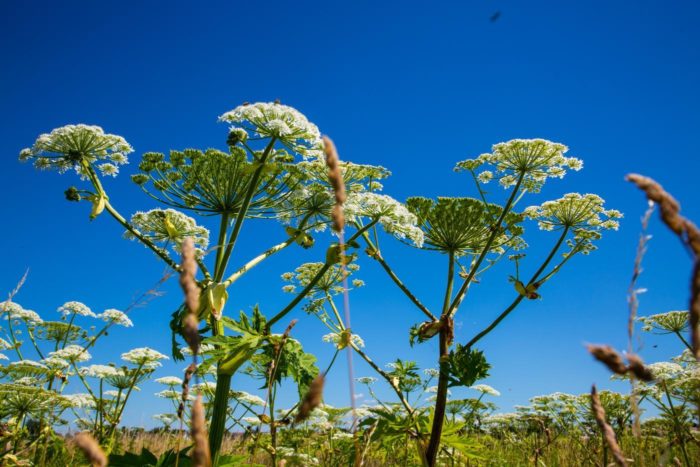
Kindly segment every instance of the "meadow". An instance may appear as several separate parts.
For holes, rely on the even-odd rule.
[[[590,343],[591,365],[606,365],[612,378],[630,383],[625,393],[595,389],[582,394],[552,393],[534,397],[511,413],[498,410],[499,389],[483,383],[492,369],[481,339],[509,327],[507,318],[524,303],[538,303],[562,271],[599,254],[597,244],[604,235],[616,235],[623,213],[609,206],[598,194],[572,192],[534,205],[529,199],[583,169],[583,160],[568,155],[567,145],[543,139],[518,139],[497,143],[481,155],[455,162],[454,169],[463,179],[464,195],[457,197],[409,197],[402,202],[384,193],[383,183],[391,174],[387,168],[341,160],[333,142],[299,110],[278,102],[243,103],[218,117],[229,128],[226,140],[211,143],[224,149],[189,149],[142,153],[131,180],[157,208],[125,215],[103,181],[118,176],[134,150],[125,138],[88,124],[67,125],[42,134],[18,156],[44,173],[36,177],[61,176],[71,181],[64,198],[84,210],[86,219],[117,222],[124,235],[104,242],[134,241],[146,247],[141,261],[160,262],[168,270],[162,280],[124,309],[95,310],[76,300],[41,314],[22,306],[23,277],[2,304],[0,410],[3,465],[224,466],[253,465],[423,465],[427,466],[534,465],[697,465],[700,461],[700,328],[700,230],[681,214],[680,204],[653,179],[631,173],[629,192],[649,207],[629,248],[637,251],[628,297],[627,349]],[[353,291],[364,287],[359,264],[381,270],[412,306],[416,324],[404,331],[414,350],[432,355],[433,367],[423,368],[407,357],[378,362],[351,325]],[[650,236],[649,224],[655,211],[678,240],[689,256],[690,293],[688,310],[638,315],[639,279]],[[172,311],[170,326],[153,332],[173,335],[170,350],[142,346],[123,353],[118,361],[95,362],[90,353],[108,343],[111,328],[133,326],[129,313],[158,295],[159,285],[170,277],[179,279],[183,296],[181,307]],[[281,309],[242,311],[229,287],[270,258],[290,249],[311,250],[318,259],[279,271],[281,287],[290,299]],[[455,319],[496,267],[511,271],[501,290],[512,299],[486,327],[470,330],[470,338],[455,340]],[[151,379],[163,388],[153,396],[170,401],[171,411],[155,415],[160,427],[145,431],[121,423],[134,393]],[[395,270],[381,245],[399,241],[407,257],[420,250],[440,258],[443,268],[421,272],[421,281],[429,282],[436,296],[422,298],[412,287],[418,273]],[[252,218],[283,234],[279,244],[261,244],[254,254],[236,247]],[[325,354],[309,353],[294,334],[298,320],[317,320],[327,328]],[[669,361],[643,362],[634,339],[645,333],[661,334],[676,356]],[[351,404],[338,408],[324,402],[324,384],[330,378],[346,378]],[[181,363],[183,374],[153,377],[166,358]],[[234,377],[255,380],[260,388],[256,395],[236,389]],[[546,254],[529,254],[533,229],[549,235],[533,237]],[[372,374],[354,375],[353,359],[374,370]],[[347,359],[349,374],[331,373],[338,359]],[[295,393],[295,405],[282,406],[279,395]],[[355,404],[355,392],[369,393],[371,403]],[[200,224],[213,218],[219,229],[211,232]],[[391,389],[391,398],[377,396],[378,385]]]

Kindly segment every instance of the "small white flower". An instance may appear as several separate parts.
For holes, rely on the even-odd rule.
[[[233,391],[233,397],[242,403],[249,405],[259,406],[261,407],[265,405],[265,401],[258,396],[247,393],[243,391]]]
[[[162,365],[158,360],[169,359],[166,355],[147,347],[134,349],[122,354],[121,358],[126,361],[146,368],[154,368]]]
[[[48,353],[52,357],[56,357],[67,360],[73,362],[82,362],[90,360],[91,356],[88,351],[83,348],[81,345],[71,344],[60,350]]]
[[[9,319],[23,320],[30,324],[38,324],[43,322],[40,316],[35,312],[31,310],[27,310],[22,307],[18,304],[10,301],[6,301],[0,304],[0,309],[3,313],[7,313]]]
[[[116,177],[119,171],[119,169],[115,164],[109,163],[104,163],[97,166],[98,170],[100,171],[103,176],[109,176]]]
[[[121,325],[125,327],[132,327],[133,325],[132,321],[128,317],[125,313],[115,309],[107,309],[101,314],[97,316],[101,319],[107,322],[112,322],[116,324]]]
[[[178,386],[182,385],[182,379],[174,376],[166,376],[159,378],[155,379],[156,384],[157,383],[162,384],[169,386]]]
[[[332,343],[340,348],[341,342],[344,337],[342,333],[329,333],[322,337],[323,342]],[[352,333],[350,338],[355,345],[360,348],[365,347],[364,340],[357,334]],[[347,342],[344,343],[347,345]]]
[[[480,173],[477,177],[478,181],[484,184],[489,183],[493,178],[493,172],[488,170],[485,170]]]
[[[71,314],[82,316],[96,317],[97,315],[91,311],[91,309],[84,304],[80,302],[74,301],[67,302],[56,310],[66,317]]]
[[[115,175],[116,164],[121,165],[128,163],[126,154],[133,152],[132,148],[121,136],[110,134],[105,134],[101,127],[82,124],[68,125],[55,129],[49,134],[43,134],[39,136],[32,147],[23,149],[19,156],[20,161],[27,161],[33,158],[35,167],[42,169],[57,169],[61,174],[70,169],[74,169],[79,173],[83,174],[83,164],[92,164],[99,160],[108,160],[114,168],[104,168],[108,175]]]
[[[122,371],[114,367],[105,365],[91,365],[87,367],[83,367],[79,369],[79,373],[84,376],[93,377],[100,379],[104,379],[104,378],[122,375]]]
[[[94,408],[96,404],[94,398],[90,394],[84,393],[79,393],[77,394],[65,395],[65,396],[74,408]]]
[[[62,358],[53,356],[45,358],[40,362],[52,369],[64,369],[70,366],[70,362]]]
[[[361,384],[364,384],[369,385],[374,383],[378,380],[376,378],[372,377],[360,377],[355,380]]]
[[[499,396],[502,394],[501,393],[490,386],[485,384],[479,384],[477,385],[471,386],[470,388],[480,392],[484,394],[495,396]]]

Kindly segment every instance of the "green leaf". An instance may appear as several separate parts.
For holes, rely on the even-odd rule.
[[[143,447],[140,454],[130,453],[129,452],[120,455],[112,454],[109,457],[109,465],[112,467],[168,467],[175,466],[177,461],[177,465],[183,467],[191,467],[191,460],[186,453],[190,448],[189,445],[178,453],[172,449],[165,451],[158,459],[152,452]]]
[[[449,378],[448,387],[461,386],[471,386],[478,380],[486,378],[491,365],[487,363],[482,351],[474,350],[468,347],[457,344],[456,348],[450,352],[447,361],[442,364],[447,366]]]

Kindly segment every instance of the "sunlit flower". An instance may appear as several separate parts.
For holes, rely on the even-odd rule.
[[[492,225],[501,213],[503,208],[494,204],[488,204],[478,199],[463,197],[439,197],[435,200],[423,197],[410,197],[406,202],[408,209],[416,216],[418,224],[424,233],[425,243],[424,248],[463,255],[469,252],[479,252],[484,249],[493,235]],[[523,229],[519,225],[523,218],[517,214],[509,213],[504,220],[506,227],[500,234],[491,241],[490,251],[498,252],[507,246],[518,249],[522,244],[519,237]]]
[[[33,146],[22,150],[19,156],[20,161],[26,161],[33,160],[36,168],[43,169],[56,169],[62,173],[73,168],[84,176],[82,164],[92,164],[98,161],[106,161],[99,168],[105,175],[116,175],[118,165],[122,165],[128,162],[126,155],[134,151],[132,147],[120,136],[104,133],[103,129],[98,126],[80,124],[76,125],[69,125],[55,129],[50,134],[43,134],[38,137]]]
[[[357,221],[361,218],[369,218],[378,221],[387,232],[400,239],[407,238],[417,246],[422,246],[424,237],[423,231],[417,225],[417,217],[407,209],[405,205],[386,195],[368,192],[360,193],[350,193],[344,205],[344,214],[352,221]]]
[[[97,316],[106,322],[110,322],[127,327],[132,327],[133,325],[132,321],[128,317],[125,313],[115,309],[107,309],[101,314]]]
[[[542,139],[516,139],[494,145],[491,153],[485,153],[474,159],[468,159],[458,163],[455,170],[468,170],[473,172],[485,165],[495,168],[494,172],[487,170],[481,172],[478,176],[480,182],[486,183],[496,178],[501,186],[508,188],[519,183],[521,188],[533,192],[539,192],[547,178],[562,178],[566,173],[566,169],[579,170],[583,167],[582,161],[576,158],[564,156],[568,149],[565,145]]]
[[[236,124],[243,129],[254,133],[262,137],[273,137],[290,146],[306,159],[322,157],[322,143],[319,129],[295,108],[276,103],[266,103],[260,102],[252,104],[244,104],[220,116],[218,120]]]
[[[574,239],[567,242],[571,248],[578,244],[577,248],[585,254],[594,249],[593,241],[600,239],[604,230],[617,230],[619,226],[618,219],[622,217],[622,212],[612,209],[606,210],[603,205],[605,200],[594,194],[569,193],[559,199],[546,202],[539,206],[531,206],[525,209],[523,214],[530,219],[537,220],[540,229],[550,231],[565,228],[569,229],[575,234]]]
[[[65,359],[55,356],[51,356],[41,360],[41,363],[52,369],[64,369],[70,366],[70,362]]]
[[[666,362],[656,362],[658,363],[647,364],[646,367],[652,374],[657,381],[663,381],[671,379],[680,374],[684,371],[682,366],[676,363]]]
[[[377,379],[373,377],[369,377],[365,376],[367,377],[362,377],[356,378],[356,381],[361,384],[364,384],[369,385],[374,383],[378,380]]]
[[[131,217],[131,223],[145,236],[155,243],[164,242],[171,242],[174,247],[179,251],[179,246],[185,238],[192,238],[195,246],[200,250],[206,250],[209,240],[209,232],[206,228],[198,226],[193,218],[186,215],[174,209],[154,209],[146,212],[138,212]],[[134,235],[127,231],[124,235],[126,238],[133,239]]]
[[[183,383],[182,379],[174,376],[166,376],[159,378],[155,379],[156,384],[157,383],[162,384],[169,386],[179,386]]]
[[[485,394],[493,396],[501,396],[500,392],[496,390],[490,386],[485,384],[479,384],[477,385],[471,386],[470,388],[482,393]]]
[[[162,413],[164,414],[157,414],[153,415],[153,418],[159,421],[165,425],[168,426],[174,423],[180,419],[174,414],[166,413]]]
[[[59,312],[65,317],[69,316],[71,314],[82,316],[97,317],[97,315],[91,311],[91,309],[83,303],[75,301],[71,301],[65,303],[60,307],[56,310]]]
[[[55,357],[61,358],[73,362],[82,362],[90,360],[91,356],[88,351],[83,348],[81,345],[71,344],[60,350],[48,353],[50,356]]]
[[[358,334],[346,332],[346,333],[340,332],[342,333],[331,333],[327,334],[322,337],[323,342],[331,343],[335,344],[337,348],[345,348],[347,345],[348,335],[354,345],[362,349],[365,346],[364,341]]]
[[[91,365],[87,367],[83,367],[78,370],[82,376],[94,377],[99,379],[103,379],[109,377],[118,376],[122,374],[122,371],[112,366],[102,365]]]
[[[242,391],[232,391],[232,397],[233,397],[242,403],[249,405],[259,406],[261,407],[265,405],[265,401],[258,396]]]
[[[685,331],[689,324],[689,318],[688,311],[669,311],[669,312],[640,317],[636,318],[643,324],[642,330],[649,331],[655,330],[662,334],[669,333],[679,333]]]
[[[90,394],[84,393],[77,393],[79,394],[63,395],[70,403],[74,408],[94,408],[96,404],[94,398]]]
[[[134,349],[122,354],[121,358],[126,361],[146,368],[154,368],[162,365],[158,360],[169,359],[166,355],[147,347]]]
[[[43,322],[40,316],[34,311],[25,309],[15,302],[5,301],[0,306],[0,310],[5,313],[7,313],[8,319],[12,319],[21,320],[25,321],[31,324],[38,324]]]

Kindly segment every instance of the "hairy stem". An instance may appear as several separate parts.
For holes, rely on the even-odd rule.
[[[451,335],[451,326],[448,322],[450,305],[454,280],[454,252],[450,250],[448,258],[448,269],[447,282],[441,318],[443,322],[439,334],[439,375],[437,392],[430,438],[425,455],[428,466],[432,467],[436,465],[437,455],[439,451],[441,437],[445,416],[449,377],[447,363],[446,361],[449,356],[449,351]]]

